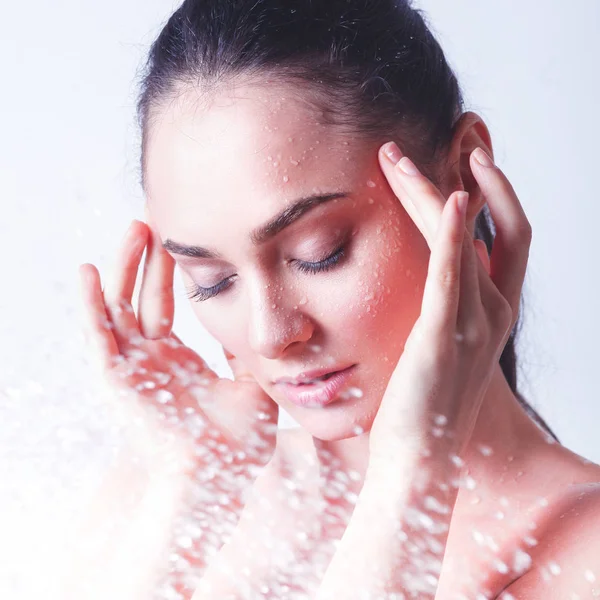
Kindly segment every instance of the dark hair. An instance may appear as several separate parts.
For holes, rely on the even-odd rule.
[[[464,111],[464,101],[458,82],[440,46],[429,29],[423,12],[413,8],[408,0],[185,0],[170,18],[151,47],[142,77],[137,108],[142,137],[141,182],[143,188],[147,141],[154,119],[160,115],[160,109],[193,85],[200,100],[207,99],[225,84],[243,78],[246,82],[279,83],[290,86],[316,115],[319,121],[362,141],[383,142],[393,138],[434,182],[435,166],[448,150],[458,120]],[[520,328],[520,316],[501,356],[500,364],[507,381],[524,409],[555,441],[559,440],[545,422],[517,391],[516,336]],[[490,254],[494,237],[492,220],[486,206],[477,216],[474,235],[484,241]]]

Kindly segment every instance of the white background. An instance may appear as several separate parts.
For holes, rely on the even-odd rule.
[[[150,44],[176,5],[164,0],[84,2],[35,0],[3,5],[1,127],[0,163],[2,288],[0,299],[0,479],[2,487],[0,522],[5,533],[0,550],[0,587],[8,585],[13,597],[32,598],[41,583],[25,575],[29,564],[38,564],[53,552],[52,540],[70,514],[93,489],[116,444],[116,434],[94,395],[91,371],[80,331],[78,265],[92,261],[106,275],[122,236],[133,217],[143,220],[143,200],[138,181],[138,135],[135,122],[135,75]],[[416,5],[423,8],[462,85],[469,109],[479,113],[490,127],[496,158],[520,196],[534,232],[525,291],[526,308],[519,349],[520,389],[545,418],[567,447],[600,463],[600,404],[597,390],[599,321],[598,316],[598,226],[600,214],[597,186],[600,129],[598,80],[600,5],[596,0],[553,1],[513,0],[495,3],[472,0],[423,0]],[[207,336],[193,316],[177,274],[175,332],[222,374],[229,372],[217,344]]]

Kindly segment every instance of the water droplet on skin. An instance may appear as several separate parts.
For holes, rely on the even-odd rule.
[[[494,566],[498,572],[504,574],[508,573],[509,569],[507,565],[502,561],[498,559],[494,559]]]
[[[485,539],[482,533],[477,530],[472,530],[472,536],[475,541],[478,545],[484,545],[485,541]]]
[[[596,577],[594,573],[591,570],[587,569],[584,574],[584,576],[587,581],[591,583],[593,583],[596,581]]]
[[[477,485],[474,479],[470,476],[466,476],[464,480],[465,488],[472,491],[472,490],[476,489]]]
[[[555,562],[552,562],[548,563],[548,568],[551,574],[556,576],[560,574],[561,573],[561,569],[559,565]]]
[[[364,428],[358,425],[357,425],[353,428],[352,432],[353,430],[354,435],[358,436],[364,433]]]
[[[284,183],[285,183],[289,182],[289,178],[288,176],[284,176],[283,179]]]
[[[451,455],[450,458],[453,464],[458,467],[461,468],[463,465],[464,467],[464,461],[457,455]]]
[[[494,516],[497,520],[503,520],[505,517],[504,513],[501,511],[497,511]]]
[[[521,549],[516,549],[513,559],[513,569],[519,573],[526,571],[530,566],[532,562],[531,556],[525,552]]]
[[[308,301],[307,298],[303,298],[297,303],[302,306],[306,304],[307,304]]]
[[[439,415],[435,415],[434,420],[435,424],[439,426],[443,426],[447,424],[448,421],[446,416],[445,415],[437,414]]]
[[[350,387],[348,390],[348,394],[352,397],[359,398],[363,397],[363,392],[360,388],[354,387]]]
[[[368,203],[372,205],[373,203],[374,205],[374,199],[372,198],[368,198]]]
[[[481,454],[486,457],[492,455],[493,451],[491,447],[486,445],[480,445],[478,448]]]
[[[367,182],[367,186],[371,188],[375,188],[376,186],[376,185],[372,180],[368,180]]]
[[[156,400],[161,404],[165,404],[170,402],[174,399],[174,395],[170,392],[166,390],[158,390],[155,395]]]
[[[523,536],[523,540],[528,546],[532,547],[537,545],[539,543],[538,542],[534,537],[530,536],[525,536],[524,538]]]

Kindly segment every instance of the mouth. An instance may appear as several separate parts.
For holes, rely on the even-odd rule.
[[[286,382],[287,385],[291,385],[296,387],[309,386],[321,381],[327,381],[337,373],[341,371],[333,371],[323,376],[304,381],[294,382]]]
[[[281,382],[278,385],[282,393],[288,401],[298,406],[308,408],[321,408],[331,403],[337,399],[342,390],[348,383],[355,369],[356,365],[352,366],[325,374],[307,381]]]
[[[306,371],[294,377],[282,377],[272,382],[275,384],[280,384],[296,386],[311,385],[328,380],[335,375],[350,368],[354,365],[344,367],[340,367],[333,370],[329,370],[325,368]]]

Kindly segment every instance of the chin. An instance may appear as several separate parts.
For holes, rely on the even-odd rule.
[[[293,409],[284,407],[302,428],[315,438],[327,442],[334,442],[354,438],[369,432],[376,413],[376,409],[366,410],[365,405],[365,398],[355,400],[350,404],[333,403],[327,407],[319,409]]]

